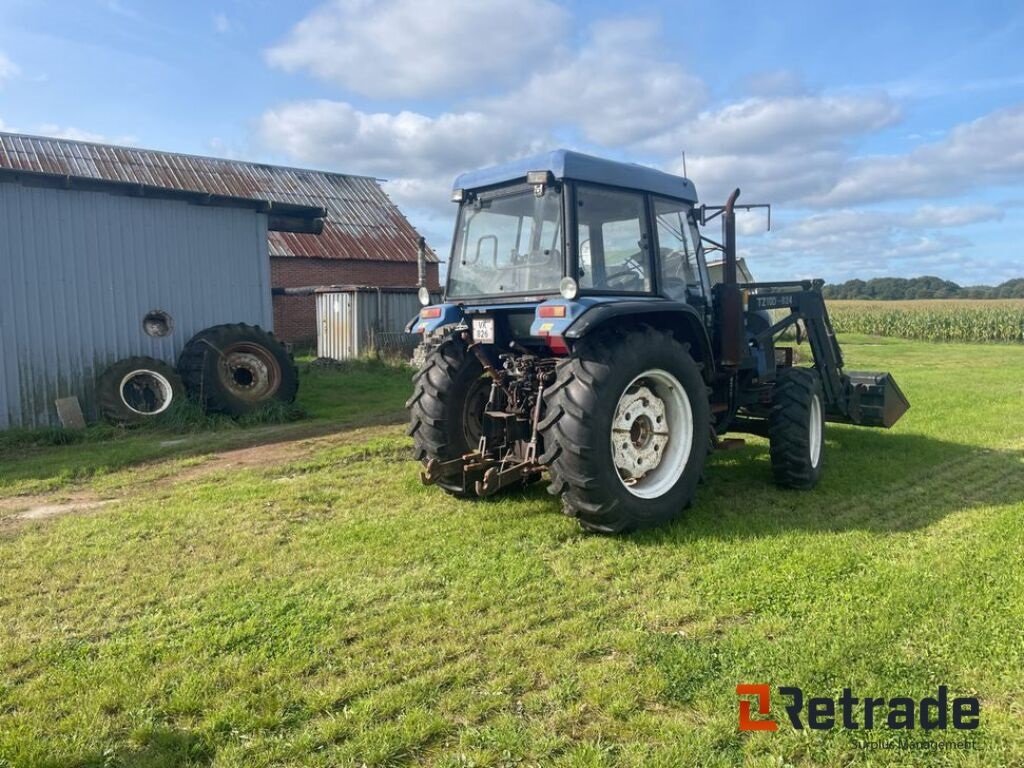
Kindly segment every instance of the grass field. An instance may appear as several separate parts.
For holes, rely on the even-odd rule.
[[[60,431],[20,431],[0,432],[0,494],[12,495],[53,490],[87,483],[101,484],[122,468],[162,460],[153,467],[165,475],[201,460],[212,452],[247,445],[257,440],[265,442],[289,440],[368,422],[400,418],[409,385],[408,367],[375,361],[354,361],[333,369],[318,369],[306,360],[300,363],[301,382],[297,406],[306,417],[298,422],[266,425],[239,425],[225,417],[178,424],[173,418],[161,427],[138,430],[126,430],[100,425],[72,434]]]
[[[9,518],[0,531],[0,765],[23,766],[427,766],[952,765],[1024,765],[1021,688],[1024,677],[1024,420],[1024,346],[914,343],[857,336],[843,339],[850,368],[892,370],[914,406],[893,432],[829,427],[824,482],[812,493],[773,489],[762,442],[713,456],[696,506],[668,528],[613,539],[584,535],[539,486],[498,500],[462,504],[421,485],[401,426],[366,426],[259,449],[233,465],[214,453],[129,456],[102,443],[8,452],[0,461],[3,502],[54,504],[62,499],[102,498],[106,505],[38,520]],[[738,733],[735,685],[742,682],[796,685],[815,695],[928,696],[941,684],[983,701],[974,751],[867,751],[857,746],[861,731]],[[313,387],[307,407],[369,421],[400,408],[405,389],[385,383],[355,406],[345,395]],[[952,732],[926,737],[932,745],[955,740]]]
[[[897,301],[833,300],[827,302],[831,318],[838,333],[857,333],[931,341],[994,342],[1024,343],[1024,299],[1002,300],[919,300]]]

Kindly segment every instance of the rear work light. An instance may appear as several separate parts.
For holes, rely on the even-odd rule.
[[[562,318],[566,317],[566,305],[543,305],[538,308],[538,316],[544,318]]]
[[[441,307],[427,307],[421,310],[420,315],[421,319],[433,319],[440,318],[442,314],[442,310]]]

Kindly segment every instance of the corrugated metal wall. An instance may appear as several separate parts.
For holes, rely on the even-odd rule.
[[[252,211],[192,205],[184,202],[126,197],[99,192],[69,191],[0,182],[0,306],[0,428],[56,424],[55,399],[76,394],[91,417],[94,380],[110,364],[129,355],[148,355],[173,363],[187,340],[199,330],[225,322],[245,322],[271,328],[272,318],[266,215]],[[163,310],[171,315],[174,330],[168,337],[154,338],[144,334],[142,319],[151,310]]]
[[[335,291],[320,291],[316,297],[318,336],[318,356],[339,360],[354,358],[378,351],[403,351],[407,347],[414,346],[416,339],[414,335],[404,333],[405,326],[421,309],[415,289],[389,289],[353,288]],[[440,299],[440,292],[433,298]]]

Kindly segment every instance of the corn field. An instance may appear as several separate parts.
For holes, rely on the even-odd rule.
[[[827,304],[836,332],[857,333],[934,341],[986,342],[1011,342],[1024,343],[1024,300],[924,300],[890,301],[831,300]]]

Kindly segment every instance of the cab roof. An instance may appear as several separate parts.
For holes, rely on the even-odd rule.
[[[697,201],[695,187],[690,180],[649,167],[636,164],[609,160],[565,149],[558,149],[549,152],[515,160],[510,162],[461,174],[455,180],[452,188],[470,190],[523,180],[530,171],[550,171],[555,178],[597,183],[648,192],[693,202]]]

